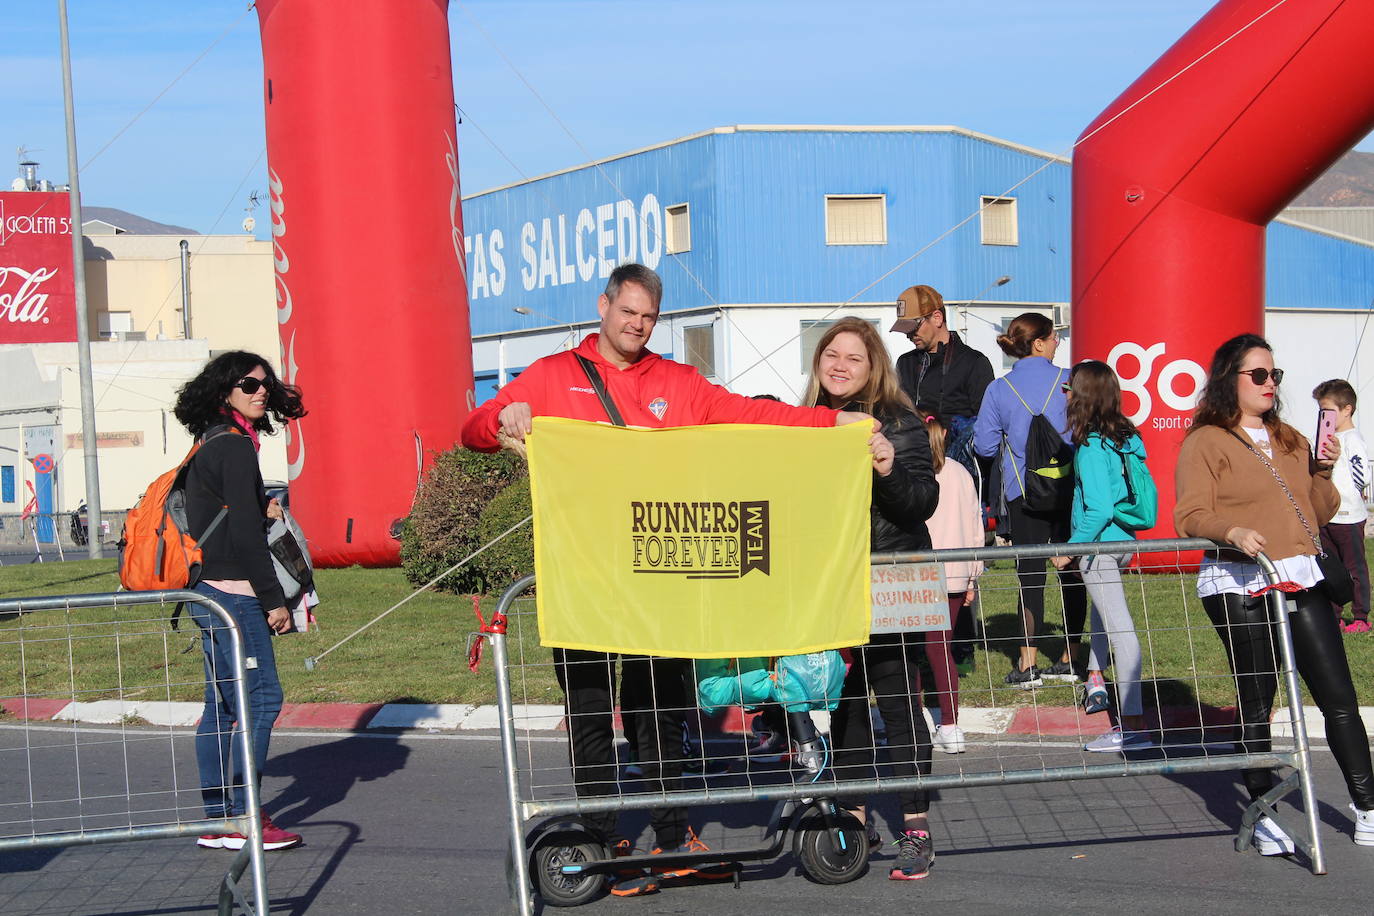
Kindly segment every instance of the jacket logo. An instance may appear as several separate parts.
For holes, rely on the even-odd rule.
[[[692,579],[720,579],[741,578],[755,569],[768,576],[770,570],[770,504],[764,500],[727,502],[703,501],[632,501],[629,505],[631,517],[631,571],[635,573],[673,574]]]
[[[649,403],[648,408],[655,416],[657,419],[662,420],[668,407],[668,403],[663,397],[657,397]]]
[[[595,394],[595,389],[588,387],[584,387],[570,386],[568,390],[572,392],[591,394]]]

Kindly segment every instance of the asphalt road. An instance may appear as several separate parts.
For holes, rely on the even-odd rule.
[[[1231,838],[1240,817],[1242,793],[1234,773],[1132,778],[943,791],[932,810],[938,857],[930,878],[917,882],[890,882],[881,857],[863,878],[842,887],[817,886],[798,874],[792,855],[750,867],[740,890],[725,884],[677,885],[651,897],[628,900],[606,897],[581,909],[589,913],[632,910],[641,914],[820,914],[915,911],[979,914],[1179,914],[1367,914],[1374,910],[1374,850],[1353,846],[1345,790],[1325,748],[1317,750],[1321,810],[1330,874],[1312,877],[1301,862],[1234,853]],[[274,914],[476,914],[512,912],[504,871],[506,837],[499,746],[485,736],[277,733],[263,793],[277,822],[306,836],[305,847],[269,855],[269,882]],[[169,914],[214,912],[215,890],[231,854],[197,849],[189,839],[118,844],[0,855],[0,914]],[[188,736],[152,730],[130,744],[112,729],[29,731],[0,727],[0,833],[14,833],[31,783],[43,795],[71,781],[74,744],[87,798],[166,768],[176,773],[178,802],[193,804],[194,765]],[[695,810],[704,837],[716,847],[748,840],[767,813],[761,806]],[[534,761],[555,765],[564,751],[557,738],[530,746]],[[891,798],[877,802],[883,821],[896,817]],[[34,750],[34,736],[51,736],[51,749]]]

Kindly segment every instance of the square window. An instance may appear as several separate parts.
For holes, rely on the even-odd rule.
[[[673,254],[686,252],[691,250],[690,208],[688,203],[683,203],[666,207],[666,231],[665,235],[666,253]]]
[[[1018,229],[1017,202],[1016,198],[981,196],[980,205],[981,243],[985,245],[998,245],[1015,246],[1019,244]]]
[[[825,200],[825,228],[827,245],[866,245],[887,243],[885,204],[885,195],[826,195]]]
[[[704,376],[710,378],[716,375],[714,326],[710,324],[683,328],[684,361],[695,368]]]

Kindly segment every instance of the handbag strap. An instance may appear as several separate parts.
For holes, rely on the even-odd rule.
[[[1239,441],[1267,467],[1296,512],[1298,518],[1319,556],[1326,556],[1320,541],[1314,534],[1304,514],[1283,478],[1271,462],[1247,440],[1232,429],[1226,430]]]
[[[575,355],[613,425],[622,427],[626,426],[622,415],[609,395],[603,379],[592,361],[579,353]]]

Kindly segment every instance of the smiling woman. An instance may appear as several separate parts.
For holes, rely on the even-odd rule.
[[[899,381],[887,351],[874,325],[862,319],[847,316],[831,325],[815,346],[805,404],[868,412],[881,423],[881,431],[872,436],[873,471],[870,543],[873,551],[907,551],[931,547],[926,521],[936,509],[938,494],[928,435]],[[836,774],[842,778],[873,778],[876,761],[868,694],[874,693],[888,731],[888,749],[895,776],[930,773],[932,742],[919,702],[911,690],[917,679],[910,667],[919,634],[902,632],[874,636],[866,646],[852,649],[853,662],[844,682],[840,704],[832,714],[831,726]],[[896,881],[925,877],[934,858],[928,817],[929,799],[927,792],[901,792],[903,827],[897,842],[898,854],[889,876]],[[862,799],[849,799],[843,805],[862,822],[867,817]],[[875,826],[866,828],[872,842],[878,837]]]

